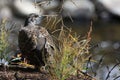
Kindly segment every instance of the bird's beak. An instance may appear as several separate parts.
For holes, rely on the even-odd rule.
[[[40,19],[42,16],[39,16]]]
[[[39,16],[40,21],[41,20],[45,18],[44,16]]]

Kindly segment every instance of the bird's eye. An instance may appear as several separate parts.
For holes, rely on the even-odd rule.
[[[35,15],[35,18],[39,17],[37,16],[39,15]]]
[[[31,22],[35,21],[33,20],[35,19],[30,19]]]

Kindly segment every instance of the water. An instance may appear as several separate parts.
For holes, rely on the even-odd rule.
[[[92,37],[91,44],[92,46],[97,45],[97,46],[92,49],[91,52],[94,56],[91,58],[97,62],[92,62],[92,65],[91,66],[96,74],[96,76],[94,76],[98,79],[97,80],[114,80],[120,73],[119,66],[117,66],[112,70],[110,74],[110,77],[107,79],[106,78],[108,75],[109,71],[112,68],[118,63],[120,62],[120,33],[120,22],[118,21],[112,21],[108,22],[96,21],[97,22],[93,22],[93,26],[92,27],[93,29],[91,37]],[[82,36],[86,36],[88,31],[89,31],[90,24],[90,20],[89,22],[76,23],[66,22],[66,25],[70,27],[72,27],[72,29]],[[115,80],[120,80],[119,76],[118,78]],[[92,73],[91,69],[89,72]],[[101,60],[101,64],[100,62]],[[94,75],[93,73],[92,75]],[[109,70],[108,69],[109,67]]]

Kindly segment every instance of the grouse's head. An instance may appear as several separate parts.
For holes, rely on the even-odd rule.
[[[40,24],[42,17],[43,16],[40,16],[34,13],[33,13],[29,15],[25,22],[24,26],[32,25],[36,25]]]

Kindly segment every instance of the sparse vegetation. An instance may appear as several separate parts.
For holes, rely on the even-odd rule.
[[[8,40],[8,33],[6,29],[5,28],[6,20],[4,18],[1,22],[0,27],[0,59],[2,63],[2,60],[8,61],[8,53],[9,49],[8,46],[9,46],[8,42],[7,38]],[[3,62],[3,64],[4,64],[4,63]]]
[[[70,29],[64,26],[63,22],[62,25],[61,29],[59,29],[53,32],[53,35],[57,33],[58,33],[59,36],[58,37],[54,36],[54,38],[55,38],[57,42],[56,45],[57,45],[54,57],[54,61],[50,65],[48,62],[49,67],[48,70],[50,74],[52,79],[63,80],[67,79],[68,78],[72,75],[77,75],[78,71],[80,71],[86,68],[84,67],[86,66],[84,66],[86,62],[89,58],[90,57],[89,48],[89,43],[91,38],[90,36],[92,29],[90,26],[90,31],[89,31],[87,36],[85,37],[87,38],[81,39],[80,35],[78,35],[78,34],[74,32]],[[10,32],[6,30],[5,27],[6,22],[3,20],[1,23],[0,40],[0,56],[1,60],[3,59],[8,60],[8,53],[9,49],[8,48],[9,45],[7,40],[9,33]]]
[[[53,35],[57,33],[58,33],[59,36],[58,37],[54,36],[54,38],[55,38],[57,42],[56,45],[57,45],[54,57],[54,62],[53,60],[52,64],[48,64],[50,68],[48,68],[48,70],[50,74],[52,79],[63,80],[64,80],[70,77],[70,75],[77,75],[78,71],[80,71],[86,68],[84,67],[86,66],[84,66],[86,62],[89,58],[90,57],[89,48],[89,43],[91,38],[90,36],[92,29],[90,26],[90,31],[89,31],[87,36],[85,37],[87,38],[81,39],[80,35],[79,35],[71,30],[72,29],[67,28],[63,23],[62,21],[62,25],[61,29],[55,30],[53,33]],[[6,21],[4,20],[3,19],[1,23],[0,40],[0,55],[1,53],[0,57],[2,61],[2,59],[8,60],[8,54],[9,50],[8,47],[9,45],[7,40],[9,35],[9,30],[8,32],[5,28]],[[55,26],[59,23],[55,23],[55,22],[60,22],[62,19],[59,20],[57,21],[57,20],[54,22],[53,20],[53,23],[51,27],[52,29],[54,28],[56,28],[52,26],[55,24]]]
[[[93,46],[91,51],[90,43],[91,39],[92,25],[91,25],[89,30],[88,33],[86,33],[84,37],[78,34],[68,27],[77,27],[74,20],[74,17],[70,16],[71,12],[69,15],[66,10],[66,15],[68,14],[69,18],[73,24],[73,25],[69,24],[69,25],[71,25],[66,27],[63,21],[63,10],[64,8],[65,11],[63,3],[67,1],[65,0],[59,0],[58,5],[56,8],[49,10],[45,10],[43,15],[41,15],[47,18],[43,18],[42,22],[40,25],[46,28],[52,36],[53,39],[56,46],[56,48],[54,54],[54,59],[53,56],[48,58],[49,59],[46,66],[45,65],[46,72],[44,73],[45,72],[42,73],[38,71],[34,71],[34,65],[24,65],[25,60],[21,60],[21,52],[13,57],[12,58],[11,63],[13,62],[14,63],[9,65],[10,59],[11,55],[9,54],[13,47],[15,52],[18,48],[17,39],[8,41],[8,38],[11,38],[10,33],[11,34],[15,35],[17,36],[11,37],[13,38],[18,36],[17,35],[18,31],[21,25],[12,24],[11,21],[15,21],[11,19],[10,23],[9,21],[7,25],[7,21],[6,18],[0,20],[0,80],[27,80],[25,79],[34,80],[97,80],[92,77],[92,75],[94,75],[96,79],[98,75],[102,80],[108,80],[112,78],[113,76],[114,80],[119,79],[120,77],[119,73],[114,72],[114,68],[116,72],[118,69],[116,71],[117,66],[119,68],[120,62],[119,57],[120,45],[119,41],[115,41],[115,44],[112,43],[111,37],[115,36],[113,37],[118,40],[119,40],[118,35],[119,30],[118,25],[113,27],[109,27],[111,26],[105,28],[100,26],[98,27],[101,27],[100,30],[95,30],[96,28],[97,27],[94,28],[95,32],[93,32],[93,45],[95,41],[95,45],[96,41],[100,41],[100,46],[97,42],[97,45]],[[47,4],[47,7],[51,3],[53,3],[50,1],[56,1],[54,0],[41,0],[39,3],[35,0],[34,1],[33,5],[41,7],[43,9],[45,5],[43,4]],[[103,41],[103,44],[101,36],[105,34],[105,36],[104,36],[105,40],[110,40],[110,43],[104,43],[107,41]],[[99,23],[98,21],[97,25],[101,25],[102,23],[104,26],[108,26],[108,22],[107,25],[103,24],[103,20],[101,24],[101,22]],[[69,0],[77,7],[78,7],[74,1],[75,0]],[[102,31],[106,32],[99,35],[95,33],[98,31],[100,34]],[[90,54],[89,49],[92,53],[96,53],[94,54]],[[101,75],[101,73],[107,74],[108,75]],[[1,11],[5,12],[4,11],[1,6]],[[79,18],[78,20],[77,18],[77,23],[79,23]],[[111,32],[113,32],[112,36],[110,36]],[[15,14],[17,16],[18,14],[20,18],[19,13]],[[15,29],[12,32],[11,29]],[[65,22],[68,24],[68,22],[66,21]],[[117,30],[115,30],[115,27],[116,27]],[[16,28],[18,29],[16,31],[15,27]],[[115,31],[116,32],[118,33],[116,35]],[[91,74],[89,76],[88,72],[89,73]],[[50,14],[49,16],[49,12],[50,10]],[[92,18],[96,18],[96,16]],[[64,19],[65,20],[69,20],[68,19]],[[97,22],[95,19],[95,23]],[[8,26],[7,30],[6,26]],[[14,54],[15,53],[11,52],[12,55],[12,53]],[[113,57],[115,58],[111,58],[111,56]],[[104,77],[104,79],[102,78],[100,77]],[[84,28],[83,25],[82,28]],[[14,41],[14,43],[11,42]],[[97,71],[100,70],[102,71]],[[113,73],[114,75],[111,74]]]
[[[52,76],[52,78],[54,78],[58,80],[63,80],[67,79],[70,75],[77,75],[77,71],[81,71],[81,70],[85,69],[85,64],[86,62],[89,58],[91,54],[89,52],[89,43],[91,39],[90,35],[92,30],[92,27],[90,27],[90,31],[88,33],[87,37],[83,39],[81,39],[80,35],[77,34],[70,29],[64,26],[62,22],[63,27],[62,25],[61,29],[57,30],[53,33],[58,33],[59,31],[59,36],[54,38],[58,39],[57,40],[57,46],[58,44],[57,48],[59,49],[56,50],[54,58],[55,58],[55,62],[54,60],[52,65],[49,65],[53,67],[49,69],[50,73]]]
[[[56,46],[57,44],[54,56],[54,59],[51,65],[48,61],[48,68],[47,68],[49,72],[51,79],[60,80],[64,80],[68,78],[72,75],[77,75],[79,70],[80,71],[81,71],[86,68],[85,63],[86,65],[86,62],[89,58],[91,55],[89,52],[89,43],[91,39],[90,35],[92,30],[92,27],[90,27],[90,31],[89,31],[87,36],[83,39],[82,40],[81,36],[74,32],[70,29],[65,26],[62,20],[62,18],[61,18],[57,20],[57,17],[52,18],[54,19],[52,22],[51,18],[47,18],[47,24],[45,24],[45,27],[49,25],[49,28],[54,29],[55,31],[53,31],[53,35],[56,34],[57,32],[58,36],[55,35],[54,37],[56,44],[55,42]],[[9,34],[9,33],[5,28],[5,21],[4,19],[1,23],[0,36],[0,57],[2,61],[2,59],[9,60],[7,59],[8,57],[8,53],[9,49],[8,48],[9,44],[8,43],[7,38]],[[56,30],[55,30],[57,25],[57,24],[61,22],[62,23],[61,28],[57,30]]]

